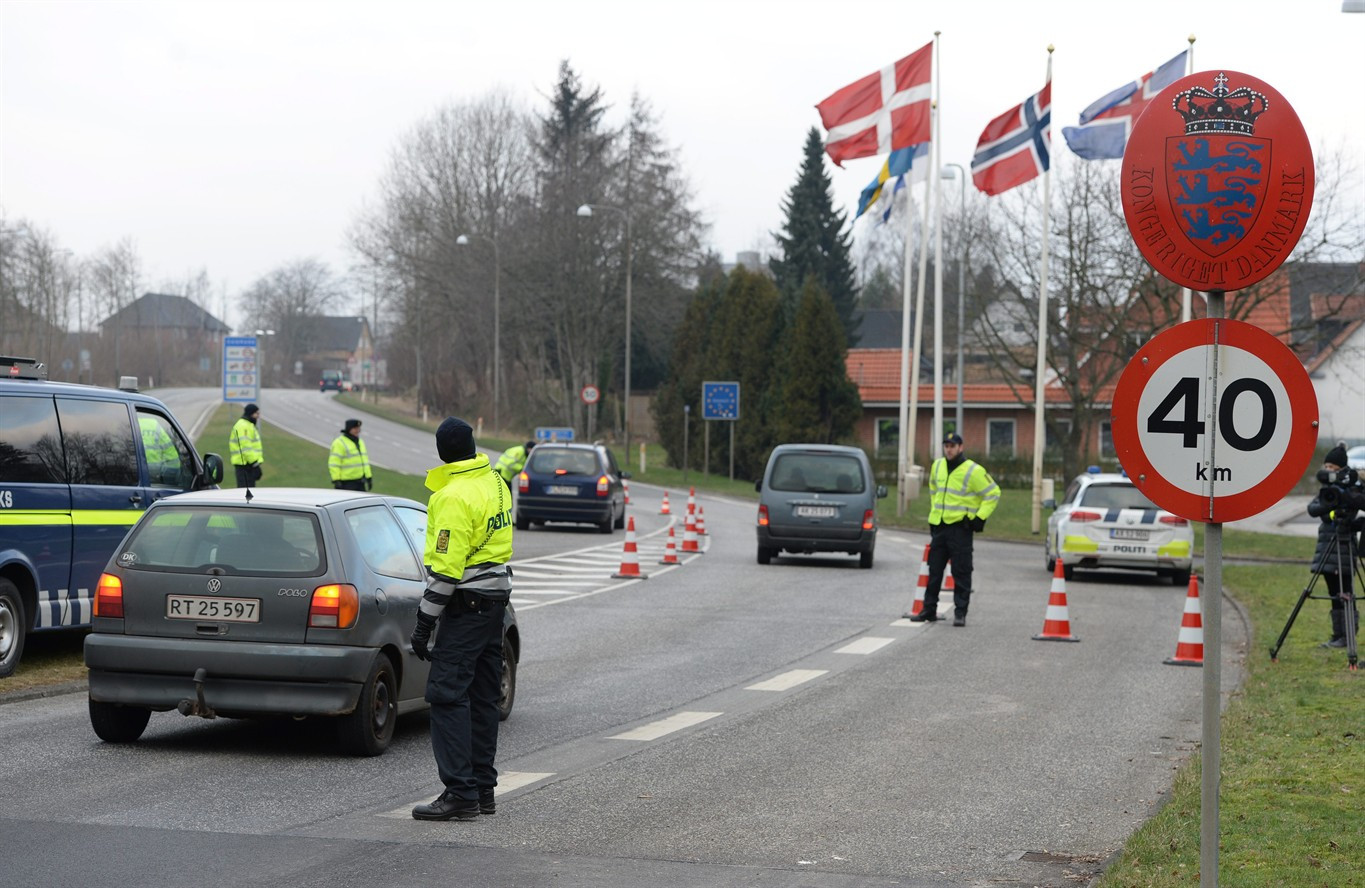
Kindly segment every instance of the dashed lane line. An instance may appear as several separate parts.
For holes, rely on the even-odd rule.
[[[495,789],[495,797],[499,797],[554,776],[554,772],[520,772],[500,771],[498,777],[498,785]],[[388,811],[380,813],[382,817],[407,820],[411,818],[411,809],[413,805],[426,800],[429,796],[424,796],[405,806]]]
[[[826,674],[830,670],[816,669],[796,669],[755,684],[748,686],[746,690],[779,692],[787,690]]]
[[[868,655],[897,640],[889,637],[865,636],[833,652],[839,654]]]
[[[663,719],[608,738],[615,740],[650,741],[720,716],[723,712],[713,711],[683,711]]]

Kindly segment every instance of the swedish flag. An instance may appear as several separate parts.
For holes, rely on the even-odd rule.
[[[926,158],[930,143],[924,142],[891,152],[888,156],[877,176],[861,193],[855,220],[879,199],[885,184],[894,178],[903,177],[915,170],[916,174],[912,179],[921,179],[923,166],[915,167],[916,161],[922,161]]]

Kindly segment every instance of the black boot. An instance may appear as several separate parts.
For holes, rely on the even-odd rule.
[[[1346,648],[1344,609],[1333,609],[1330,614],[1332,626],[1332,635],[1330,640],[1321,644],[1320,647],[1327,648]]]
[[[454,819],[462,821],[476,819],[480,814],[480,806],[477,799],[463,799],[444,793],[431,803],[416,806],[412,810],[412,818],[419,820],[445,821]]]

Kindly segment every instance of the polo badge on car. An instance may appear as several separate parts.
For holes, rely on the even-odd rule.
[[[215,577],[208,580],[206,588],[209,593],[215,594],[221,591],[221,580]]]

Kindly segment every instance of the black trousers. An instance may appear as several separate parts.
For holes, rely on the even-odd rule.
[[[968,522],[964,520],[953,524],[931,525],[931,541],[928,561],[929,573],[924,599],[925,613],[935,614],[946,565],[951,561],[954,584],[954,607],[956,616],[966,617],[972,589],[973,557],[973,533]]]
[[[430,723],[434,756],[446,795],[466,800],[476,800],[480,791],[490,791],[497,785],[496,754],[503,659],[502,633],[505,605],[495,602],[482,611],[460,609],[458,594],[441,619],[436,635],[425,698],[431,704]]]
[[[363,492],[365,489],[365,482],[363,478],[362,479],[342,480],[335,483],[339,485],[338,489],[350,490]]]
[[[236,485],[239,488],[252,488],[261,477],[261,470],[257,464],[247,466],[245,465],[234,465]]]

